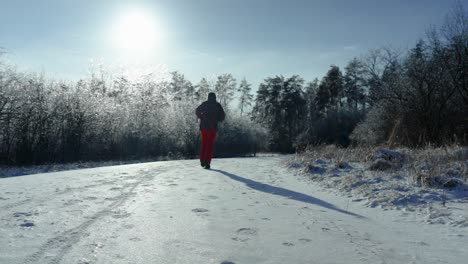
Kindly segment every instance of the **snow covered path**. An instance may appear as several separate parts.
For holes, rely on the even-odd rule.
[[[308,180],[280,166],[281,157],[251,158],[214,160],[211,171],[203,170],[195,160],[160,162],[79,170],[0,179],[0,263],[184,263],[406,263],[464,263],[468,257],[468,228],[424,224],[415,216],[402,216],[402,212],[367,208],[358,203],[349,202],[350,198],[342,197],[321,190]]]

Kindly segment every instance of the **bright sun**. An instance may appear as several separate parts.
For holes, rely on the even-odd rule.
[[[152,15],[142,10],[134,10],[126,12],[118,18],[113,30],[113,41],[115,46],[122,52],[126,53],[126,55],[131,55],[144,54],[151,51],[154,51],[157,47],[160,41],[161,33],[157,26],[156,21]]]

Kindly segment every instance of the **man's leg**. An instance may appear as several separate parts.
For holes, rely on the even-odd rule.
[[[208,168],[210,167],[211,161],[213,157],[214,152],[214,148],[216,139],[217,132],[214,130],[210,131],[207,132],[209,132],[208,134],[207,147],[206,145],[207,150],[207,154],[206,159]]]
[[[207,143],[207,131],[205,130],[201,130],[201,139],[200,156],[200,162],[202,167],[204,167],[206,165],[206,161]]]

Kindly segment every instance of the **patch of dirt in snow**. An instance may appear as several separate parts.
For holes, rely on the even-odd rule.
[[[425,186],[414,180],[414,166],[407,166],[403,165],[399,168],[394,168],[390,170],[380,171],[371,170],[370,161],[366,162],[346,162],[341,159],[337,160],[329,156],[328,159],[319,158],[315,155],[312,160],[306,155],[297,155],[287,162],[286,166],[316,182],[321,186],[329,190],[336,190],[339,194],[349,196],[353,202],[362,202],[369,207],[376,207],[385,210],[401,210],[403,215],[418,214],[427,224],[448,224],[453,226],[468,227],[468,184],[462,183],[454,188],[444,188],[443,184],[436,186]],[[447,173],[455,174],[460,171],[459,166],[460,162],[447,162],[443,167]]]

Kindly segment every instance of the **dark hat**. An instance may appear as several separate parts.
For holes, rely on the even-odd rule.
[[[216,100],[216,94],[212,92],[211,91],[208,95],[208,100]]]

